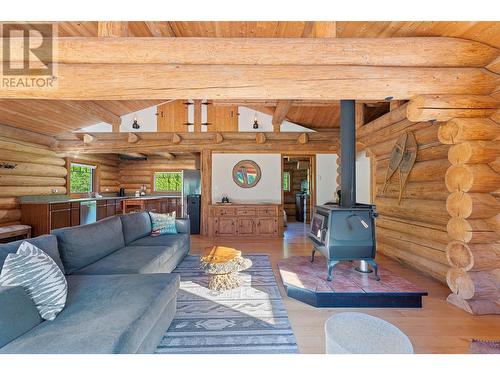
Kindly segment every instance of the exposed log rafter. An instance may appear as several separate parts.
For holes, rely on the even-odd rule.
[[[244,99],[268,99],[281,98],[285,100],[304,99],[335,100],[355,97],[359,100],[378,100],[390,96],[395,100],[406,100],[422,94],[491,94],[500,84],[500,78],[485,67],[498,57],[498,50],[490,46],[468,40],[441,37],[431,38],[348,39],[343,38],[179,38],[61,38],[54,40],[58,45],[58,62],[57,85],[49,90],[30,87],[3,87],[0,97],[26,99],[110,100],[183,98]]]
[[[142,133],[140,141],[136,143],[128,143],[128,133],[97,133],[85,134],[92,137],[92,142],[83,142],[76,134],[67,134],[60,138],[58,144],[54,149],[57,152],[73,152],[77,151],[81,153],[121,153],[139,152],[146,153],[153,152],[157,154],[161,152],[198,152],[205,149],[225,151],[272,151],[303,152],[309,151],[322,152],[336,152],[338,144],[338,131],[316,133],[279,133],[232,132],[210,133],[206,132],[196,133],[192,132],[180,133],[157,132],[153,133]],[[217,139],[221,139],[222,136],[223,142],[217,144]]]
[[[283,121],[284,121],[287,114],[293,104],[293,100],[279,100],[277,103],[272,119],[272,123],[274,130],[274,132],[280,132],[280,128]]]

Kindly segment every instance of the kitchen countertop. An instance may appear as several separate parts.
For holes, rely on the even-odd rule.
[[[148,195],[140,197],[130,196],[104,196],[97,198],[72,198],[66,195],[50,195],[46,196],[28,196],[20,197],[20,204],[35,204],[48,203],[46,204],[57,203],[81,202],[90,201],[107,200],[120,199],[138,199],[147,200],[151,199],[172,198],[180,198],[180,195]]]

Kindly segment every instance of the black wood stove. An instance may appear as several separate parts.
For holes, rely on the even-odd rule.
[[[375,272],[375,276],[379,281],[377,265],[374,260],[376,252],[375,218],[377,214],[374,205],[356,203],[355,164],[355,100],[341,100],[340,132],[341,154],[341,198],[339,204],[330,204],[315,206],[310,228],[309,237],[313,244],[312,263],[317,250],[327,259],[327,281],[332,280],[334,266],[340,261],[361,261],[357,270],[361,272],[371,272],[370,265]]]

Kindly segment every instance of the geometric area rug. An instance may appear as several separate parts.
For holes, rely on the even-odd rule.
[[[252,267],[240,273],[242,284],[239,288],[221,292],[213,291],[207,288],[207,277],[200,267],[199,256],[187,256],[175,270],[182,277],[177,299],[177,310],[173,321],[156,350],[159,354],[273,354],[298,353],[297,343],[289,322],[287,313],[280,295],[268,256],[263,254],[245,254],[244,257],[252,260]]]

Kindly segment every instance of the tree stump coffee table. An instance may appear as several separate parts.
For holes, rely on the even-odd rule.
[[[200,259],[200,265],[201,267],[209,277],[208,284],[209,289],[217,291],[223,291],[239,287],[242,283],[237,272],[245,270],[252,266],[252,263],[250,259],[246,259],[241,256],[241,252],[233,248],[218,246],[205,248],[205,250]]]

